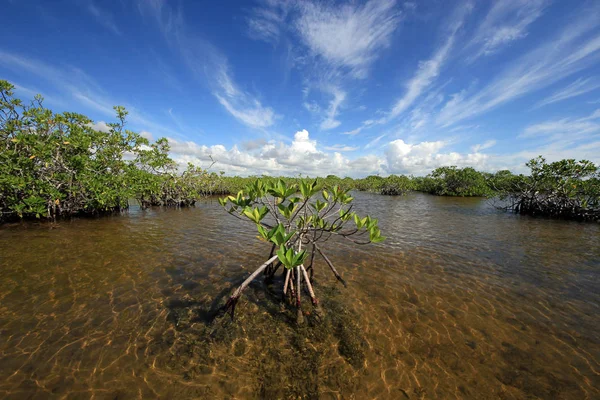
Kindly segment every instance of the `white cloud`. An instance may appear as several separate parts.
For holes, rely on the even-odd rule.
[[[356,135],[361,132],[362,128],[363,127],[360,127],[350,131],[344,132],[341,134],[353,136]]]
[[[553,93],[553,94],[538,102],[534,108],[537,108],[574,97],[593,91],[600,88],[600,82],[592,78],[588,78],[584,79],[580,78],[567,86]]]
[[[526,36],[528,26],[540,17],[548,3],[548,0],[504,0],[500,1],[495,1],[484,19],[475,32],[466,49],[475,52],[469,57],[469,61],[473,61],[479,57],[492,54],[500,50],[500,48]]]
[[[442,68],[447,61],[450,55],[456,39],[456,35],[458,31],[462,26],[466,17],[472,10],[472,3],[465,3],[457,7],[450,21],[448,36],[443,45],[436,50],[431,58],[425,61],[420,62],[414,75],[407,83],[404,95],[396,101],[389,113],[383,118],[378,121],[378,123],[385,123],[398,116],[406,110],[421,96],[423,92],[433,84],[440,73]]]
[[[108,126],[106,122],[102,121],[98,121],[96,122],[88,125],[94,130],[102,132],[107,133],[109,132],[111,128]]]
[[[368,149],[378,144],[381,140],[387,136],[387,134],[382,134],[369,142],[366,146],[365,144],[365,149]]]
[[[472,146],[471,150],[476,153],[486,149],[488,149],[496,145],[497,141],[492,139],[487,141],[482,144],[477,144],[473,146]]]
[[[338,88],[334,87],[330,87],[326,90],[333,95],[333,99],[330,101],[329,106],[326,112],[326,116],[320,125],[320,130],[327,130],[332,129],[337,127],[342,123],[338,120],[335,120],[338,114],[338,110],[341,105],[344,101],[346,97],[346,93]]]
[[[154,136],[151,132],[145,131],[140,131],[140,136],[141,136],[152,142],[154,140]]]
[[[566,118],[558,120],[552,120],[528,126],[519,137],[522,138],[530,138],[543,137],[548,143],[555,142],[560,142],[564,144],[588,140],[600,135],[600,109],[598,109],[588,116],[579,118]]]
[[[330,146],[326,146],[325,149],[331,151],[348,152],[355,151],[359,149],[359,147],[355,147],[339,144],[335,144],[337,145]]]
[[[269,107],[263,107],[259,101],[255,100],[251,103],[240,104],[245,102],[238,99],[233,99],[233,101],[237,102],[237,105],[231,101],[217,93],[214,95],[230,114],[243,123],[253,128],[266,128],[272,126],[274,123],[276,116],[273,110]]]
[[[314,55],[321,58],[334,67],[343,67],[349,69],[353,76],[359,78],[366,78],[371,63],[378,57],[378,51],[388,46],[392,34],[400,22],[400,15],[394,0],[372,0],[363,5],[352,3],[341,6],[332,4],[307,2],[299,3],[299,9],[300,15],[295,24],[301,39]]]
[[[405,94],[396,102],[387,116],[381,120],[382,124],[398,116],[413,104],[416,99],[422,94],[424,90],[430,86],[438,76],[441,68],[448,56],[451,48],[454,42],[454,36],[450,36],[443,46],[439,48],[431,59],[419,63],[417,71],[411,80],[407,83]]]
[[[272,0],[265,0],[263,7],[257,7],[252,10],[251,14],[247,19],[249,36],[254,39],[259,40],[263,40],[274,44],[278,43],[285,21],[287,15],[292,4],[292,2]]]
[[[342,155],[340,151],[351,151],[346,148],[335,148],[332,153],[319,150],[317,141],[310,138],[308,131],[302,130],[295,133],[292,143],[288,145],[281,142],[267,142],[253,146],[251,150],[240,151],[236,145],[229,149],[222,145],[205,146],[189,141],[181,141],[170,139],[172,156],[181,166],[190,162],[200,165],[206,165],[210,160],[211,155],[217,162],[215,168],[225,171],[230,174],[251,175],[255,174],[288,175],[307,174],[313,176],[325,176],[329,174],[358,176],[362,176],[366,173],[383,173],[382,160],[372,155],[351,160]]]
[[[217,48],[204,39],[191,35],[183,17],[183,12],[181,8],[172,8],[165,0],[139,1],[138,6],[142,15],[151,15],[155,20],[171,46],[180,52],[189,69],[193,72],[198,79],[207,80],[209,85],[214,87],[213,94],[219,103],[235,118],[251,128],[262,129],[272,126],[279,117],[271,107],[265,106],[254,96],[239,88],[232,77],[227,59]]]
[[[63,105],[63,99],[68,99],[72,101],[75,100],[77,105],[84,105],[89,109],[95,110],[107,116],[114,118],[116,114],[113,107],[118,104],[124,105],[129,113],[127,118],[128,122],[136,124],[139,128],[148,129],[165,134],[177,136],[182,133],[158,122],[144,114],[131,105],[108,97],[101,85],[83,71],[73,66],[67,66],[60,68],[45,63],[35,59],[25,57],[0,50],[0,65],[20,73],[26,72],[30,76],[36,76],[50,83],[59,94],[53,94],[52,99],[62,99],[56,103]],[[68,100],[64,100],[67,104]]]
[[[150,15],[155,20],[162,32],[168,40],[174,39],[175,36],[182,32],[184,26],[183,21],[183,14],[180,7],[177,11],[173,9],[168,5],[168,0],[138,0],[137,2],[140,13],[144,16]]]
[[[303,102],[303,107],[308,111],[312,113],[317,114],[321,112],[321,107],[317,104],[314,102]]]
[[[454,94],[440,112],[437,118],[437,123],[443,126],[448,126],[488,111],[500,105],[534,91],[547,86],[588,67],[600,59],[600,35],[590,33],[598,27],[597,22],[600,18],[600,14],[597,9],[587,10],[582,17],[559,32],[555,39],[542,45],[518,59],[478,92],[471,94],[466,90]]]
[[[460,167],[465,167],[469,166],[481,170],[486,168],[486,162],[490,156],[479,152],[475,152],[467,154],[461,154],[456,152],[442,153],[439,151],[447,145],[445,141],[423,142],[416,144],[408,144],[401,139],[397,139],[389,143],[385,151],[388,173],[394,173],[424,175],[437,167],[453,165]]]
[[[122,35],[121,31],[118,28],[114,21],[113,16],[109,13],[99,8],[91,0],[87,7],[88,12],[94,16],[99,23],[112,32],[117,35]]]

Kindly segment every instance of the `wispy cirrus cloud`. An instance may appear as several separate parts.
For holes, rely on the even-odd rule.
[[[378,136],[369,142],[365,145],[365,149],[368,149],[373,147],[377,145],[381,140],[387,136],[387,134],[383,134]]]
[[[359,149],[359,147],[356,147],[339,144],[335,144],[337,145],[330,146],[326,146],[325,149],[331,151],[346,152],[350,152],[355,151]]]
[[[333,70],[348,72],[355,78],[366,78],[371,64],[379,57],[379,52],[390,45],[391,37],[401,21],[402,12],[395,0],[370,0],[363,4],[358,3],[336,4],[317,1],[294,2],[290,1],[264,0],[259,7],[253,8],[247,20],[249,34],[252,38],[276,44],[282,35],[290,35],[298,38],[307,51],[308,55],[317,59],[320,68],[324,65]]]
[[[299,36],[312,55],[319,58],[335,68],[346,68],[355,78],[366,78],[370,66],[377,58],[380,50],[389,46],[392,34],[399,24],[401,12],[396,8],[396,0],[371,0],[362,5],[355,3],[340,5],[312,2],[299,3],[299,18],[294,22]]]
[[[542,15],[549,2],[548,0],[503,0],[493,2],[491,8],[475,32],[470,42],[466,46],[466,50],[473,53],[466,58],[470,62],[474,61],[480,57],[489,55],[497,52],[503,47],[519,39],[523,38],[528,35],[527,28]]]
[[[121,36],[122,34],[120,30],[115,23],[113,15],[97,6],[92,0],[90,0],[86,6],[87,11],[92,15],[93,15],[98,22],[113,33],[117,35]]]
[[[471,147],[471,150],[474,152],[480,152],[480,151],[488,149],[496,145],[497,141],[493,139],[491,139],[486,141],[482,144],[477,144]]]
[[[274,111],[271,107],[263,106],[260,101],[249,94],[239,89],[231,77],[226,64],[222,64],[217,67],[218,71],[216,75],[216,88],[213,93],[221,105],[233,116],[238,120],[249,127],[258,129],[267,128],[273,125],[279,116]]]
[[[545,98],[536,104],[533,108],[539,108],[554,103],[585,94],[600,88],[600,81],[591,77],[589,78],[579,78],[567,86],[555,92],[551,95]]]
[[[453,94],[448,102],[444,105],[437,118],[437,123],[445,127],[488,111],[505,103],[552,84],[573,74],[581,71],[600,60],[600,34],[597,22],[600,18],[599,8],[597,7],[590,10],[586,10],[572,23],[563,28],[553,40],[547,42],[516,60],[480,90],[473,93],[466,90]]]
[[[326,111],[325,119],[321,122],[320,127],[321,130],[329,130],[337,127],[342,123],[336,119],[340,107],[344,101],[346,97],[346,93],[340,89],[334,86],[330,86],[325,90],[333,96]]]
[[[381,51],[389,47],[392,35],[399,25],[402,17],[402,11],[395,0],[371,0],[364,3],[354,3],[338,4],[316,1],[294,2],[286,1],[264,0],[260,6],[253,9],[248,20],[248,28],[250,37],[275,44],[285,35],[293,38],[297,48],[296,65],[302,65],[301,71],[309,86],[331,97],[327,104],[319,104],[313,100],[304,102],[304,107],[312,113],[321,115],[320,130],[331,130],[342,124],[338,118],[341,107],[349,94],[347,87],[349,81],[367,78],[372,64],[379,58]]]
[[[293,2],[274,0],[265,0],[261,6],[252,8],[250,15],[247,18],[247,23],[248,33],[251,38],[257,40],[262,40],[274,44],[278,43],[285,29],[285,21],[288,13],[293,6]]]
[[[464,2],[457,6],[449,21],[449,25],[447,29],[447,37],[443,44],[435,50],[431,58],[427,60],[419,62],[417,69],[414,75],[405,85],[406,89],[402,97],[397,100],[385,117],[382,118],[377,122],[381,124],[386,123],[395,118],[411,107],[414,103],[436,80],[439,76],[443,67],[446,63],[456,42],[456,36],[459,30],[463,25],[466,17],[473,10],[473,4],[470,2]]]
[[[232,76],[231,68],[227,59],[216,47],[203,38],[193,35],[186,23],[181,8],[174,8],[164,0],[139,1],[138,7],[142,15],[151,16],[156,22],[168,43],[180,53],[188,67],[196,77],[208,84],[218,102],[237,120],[249,127],[257,129],[268,128],[274,124],[278,116],[271,107],[264,106],[259,99],[238,87]]]
[[[0,50],[0,65],[21,74],[27,74],[30,78],[34,76],[51,85],[52,91],[47,100],[61,99],[52,102],[63,107],[72,103],[85,106],[89,110],[93,110],[109,117],[115,117],[114,106],[118,104],[125,105],[128,112],[128,121],[146,129],[153,130],[162,134],[167,134],[179,137],[184,133],[158,122],[153,118],[136,109],[133,105],[128,104],[121,99],[115,99],[109,96],[98,82],[81,69],[71,66],[61,66],[51,65],[36,59],[30,58]]]
[[[573,117],[547,121],[531,125],[525,128],[523,132],[519,137],[522,138],[535,138],[544,137],[545,141],[550,141],[576,142],[583,141],[600,136],[600,108],[589,115],[584,117],[574,118]]]

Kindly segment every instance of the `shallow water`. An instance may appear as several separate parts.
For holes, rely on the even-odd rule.
[[[358,209],[369,209],[388,238],[383,244],[358,247],[339,242],[327,243],[328,254],[349,284],[344,290],[317,259],[315,287],[327,314],[320,324],[307,314],[307,326],[295,328],[292,310],[278,304],[279,288],[258,282],[248,288],[237,307],[235,323],[222,319],[208,324],[207,313],[268,256],[268,246],[256,240],[254,231],[223,212],[215,201],[206,201],[189,210],[133,210],[127,214],[99,219],[82,219],[51,224],[19,224],[0,227],[0,397],[7,398],[299,398],[413,398],[600,399],[600,225],[527,218],[497,212],[480,200],[435,197],[421,194],[393,197],[356,193]]]

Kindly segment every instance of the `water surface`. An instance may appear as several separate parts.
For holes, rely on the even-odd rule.
[[[52,224],[19,224],[0,227],[0,397],[15,399],[82,398],[345,398],[415,399],[420,398],[591,399],[600,397],[600,225],[527,218],[495,211],[481,200],[435,197],[421,194],[393,197],[356,193],[357,208],[379,218],[382,231],[389,239],[382,244],[358,247],[337,240],[327,244],[329,255],[348,283],[347,290],[337,283],[318,259],[315,287],[327,314],[320,326],[307,314],[307,327],[295,328],[292,310],[278,304],[279,286],[255,283],[243,294],[234,324],[225,319],[208,324],[208,312],[268,256],[268,246],[256,240],[256,232],[223,212],[215,201],[205,201],[188,210],[133,209],[127,214],[99,219],[80,219]]]

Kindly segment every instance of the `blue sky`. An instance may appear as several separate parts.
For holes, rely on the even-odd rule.
[[[210,155],[218,162],[214,168],[233,174],[294,174],[355,176],[397,173],[422,175],[441,165],[469,166],[490,171],[506,168],[525,173],[524,162],[540,154],[551,160],[565,158],[588,159],[600,164],[600,5],[599,1],[518,0],[486,1],[411,1],[373,0],[366,2],[264,1],[70,0],[58,1],[2,0],[3,27],[0,45],[0,77],[16,84],[19,97],[27,99],[40,92],[54,111],[76,111],[90,116],[99,130],[114,118],[113,105],[125,105],[130,112],[128,127],[152,139],[165,136],[170,139],[175,160],[207,165]]]

